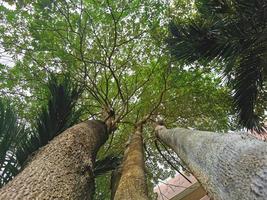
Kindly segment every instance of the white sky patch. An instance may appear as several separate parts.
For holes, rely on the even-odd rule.
[[[6,65],[7,66],[11,68],[12,67],[14,67],[15,63],[11,55],[6,52],[5,51],[4,49],[0,47],[0,64]]]
[[[128,69],[126,72],[127,75],[131,76],[135,74],[135,71],[131,70],[133,69]]]
[[[16,10],[16,5],[15,4],[11,5],[6,2],[4,2],[0,0],[0,5],[4,6],[5,7],[10,10]]]

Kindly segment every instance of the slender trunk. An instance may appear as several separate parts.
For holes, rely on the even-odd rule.
[[[158,137],[166,144],[173,149],[186,164],[203,186],[209,194],[209,196],[217,200],[250,200],[254,199],[261,200],[266,200],[267,196],[267,143],[260,141],[245,134],[222,134],[210,132],[183,129],[179,128],[171,129],[167,129],[163,126],[157,126],[156,129]]]
[[[23,199],[72,199],[79,200],[92,199],[94,188],[94,179],[92,171],[97,151],[108,138],[107,127],[102,121],[91,120],[93,121],[83,122],[68,129],[54,139],[47,145],[38,151],[30,162],[20,174],[19,174],[10,182],[0,190],[0,199],[10,200]]]
[[[119,182],[121,177],[122,171],[122,167],[120,166],[118,167],[114,170],[112,171],[111,178],[111,200],[114,200],[114,197],[116,193],[116,191],[118,187]]]
[[[119,169],[120,176],[119,180],[115,181],[115,189],[114,200],[148,200],[146,182],[145,177],[145,173],[144,154],[143,149],[142,130],[142,126],[138,125],[135,130],[125,151],[124,156],[123,162],[120,171]]]

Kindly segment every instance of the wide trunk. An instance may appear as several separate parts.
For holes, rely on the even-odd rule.
[[[267,143],[256,139],[244,133],[240,134],[236,133],[222,134],[211,132],[200,131],[177,128],[173,129],[167,129],[163,126],[157,126],[156,129],[158,137],[166,144],[174,150],[178,155],[182,159],[208,192],[209,196],[217,200],[253,200],[251,199],[263,200],[267,200]]]
[[[47,145],[38,151],[22,172],[19,174],[10,182],[0,190],[0,199],[6,200],[27,199],[72,199],[79,200],[92,199],[94,187],[93,167],[97,151],[101,146],[107,140],[108,136],[106,125],[102,121],[91,120],[93,121],[83,122],[68,129],[54,139]]]
[[[115,200],[148,200],[146,183],[145,176],[145,172],[144,155],[143,148],[142,129],[141,125],[136,127],[136,128],[125,151],[123,160],[121,168],[117,174],[117,180],[115,181],[113,191],[115,191],[113,196]]]

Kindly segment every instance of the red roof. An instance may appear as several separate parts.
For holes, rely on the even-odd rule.
[[[191,183],[179,174],[177,174],[174,178],[170,179],[169,180],[160,182],[154,189],[154,192],[158,194],[158,200],[168,200],[175,196],[189,187],[197,181],[192,175],[186,177],[193,183]],[[201,200],[207,200],[211,199],[207,196],[201,198]]]

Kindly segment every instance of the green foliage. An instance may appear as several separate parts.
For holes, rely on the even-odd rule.
[[[13,178],[25,164],[25,161],[31,157],[33,152],[37,151],[41,147],[45,145],[56,136],[77,122],[81,114],[81,110],[76,108],[78,98],[82,91],[76,86],[74,86],[68,76],[58,77],[51,75],[47,86],[50,92],[47,105],[43,107],[35,123],[35,128],[31,129],[31,127],[26,128],[22,128],[17,117],[12,109],[7,102],[0,101],[0,148],[1,182],[1,186]]]
[[[95,181],[95,185],[96,191],[94,197],[95,200],[109,200],[111,195],[111,172],[107,172],[109,173],[106,173],[102,176],[97,177]]]
[[[187,1],[174,2],[171,6],[164,1],[145,0],[91,1],[87,0],[57,1],[49,1],[38,0],[26,3],[22,9],[18,8],[14,11],[4,9],[0,11],[1,16],[6,23],[0,25],[3,34],[1,42],[6,51],[10,53],[16,61],[15,66],[11,67],[0,68],[0,73],[4,75],[0,85],[0,91],[7,91],[11,93],[19,110],[19,116],[34,124],[34,131],[28,132],[23,151],[19,156],[21,165],[25,160],[27,155],[46,143],[72,123],[72,113],[62,120],[68,125],[62,125],[58,118],[64,116],[64,109],[71,109],[71,103],[67,103],[72,96],[72,92],[62,92],[58,86],[68,84],[60,81],[52,86],[46,87],[47,81],[50,74],[69,74],[71,81],[84,89],[79,98],[79,108],[83,109],[82,119],[99,119],[104,108],[110,108],[114,110],[118,128],[98,154],[97,159],[110,162],[114,159],[106,155],[122,155],[129,135],[132,131],[135,123],[151,112],[151,119],[163,117],[169,127],[177,126],[198,128],[207,130],[226,131],[234,128],[233,123],[229,122],[232,115],[227,87],[219,84],[217,71],[200,69],[194,70],[186,70],[178,63],[173,63],[171,58],[165,54],[165,47],[164,38],[167,33],[170,16],[175,4],[183,4],[177,12],[181,17],[180,21],[187,22],[197,17],[192,2],[188,6]],[[175,173],[157,151],[154,144],[154,133],[149,123],[144,126],[144,139],[146,143],[147,155],[146,161],[150,187]],[[100,162],[96,162],[95,174],[102,174],[96,177],[96,199],[110,199],[110,173],[102,173],[110,167]],[[170,155],[162,148],[163,154],[170,160]],[[11,13],[14,17],[7,17],[6,13]],[[21,93],[27,94],[25,98]]]
[[[81,109],[77,110],[75,107],[77,103],[78,98],[81,94],[81,90],[77,86],[73,85],[69,77],[65,75],[61,80],[58,76],[57,78],[53,75],[51,75],[47,86],[50,92],[48,99],[47,106],[44,106],[36,120],[34,132],[29,135],[26,135],[24,139],[24,143],[21,147],[17,153],[18,159],[20,164],[23,164],[30,154],[37,150],[41,147],[45,145],[51,140],[59,134],[76,123],[77,123],[81,114]]]
[[[75,106],[81,91],[77,87],[73,85],[69,77],[65,77],[61,82],[52,75],[48,82],[48,86],[50,93],[49,101],[48,102],[48,106],[43,108],[37,120],[36,128],[37,130],[41,145],[47,144],[49,140],[53,139],[56,136],[77,122],[80,116],[80,110],[75,112]]]
[[[20,141],[17,140],[18,136],[24,131],[23,127],[19,125],[19,122],[17,117],[13,109],[10,105],[10,101],[4,99],[0,99],[0,172],[1,170],[0,177],[0,187],[1,187],[10,180],[17,174],[19,170],[19,166],[15,155],[16,148],[18,144]]]
[[[199,12],[197,17],[186,23],[178,23],[172,22],[170,25],[171,34],[168,40],[169,47],[172,53],[177,59],[183,61],[186,65],[198,61],[206,63],[215,59],[223,64],[224,72],[233,88],[233,92],[234,104],[239,117],[239,121],[241,125],[249,129],[259,129],[259,121],[263,122],[264,113],[264,109],[260,109],[262,101],[266,92],[263,85],[266,83],[266,64],[264,56],[267,48],[266,37],[266,18],[265,11],[266,1],[262,0],[261,1],[227,0],[219,1],[215,0],[211,1],[200,0],[196,2]]]

